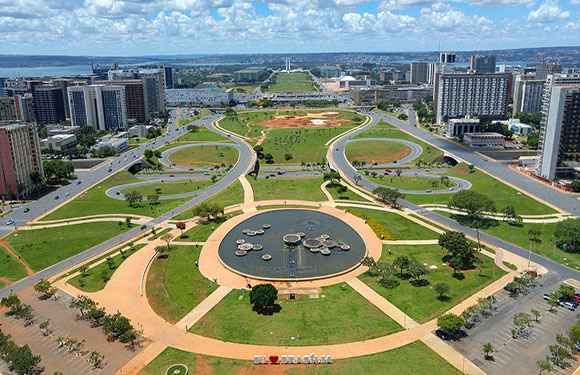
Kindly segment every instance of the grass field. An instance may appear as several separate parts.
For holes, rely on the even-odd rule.
[[[201,146],[191,147],[178,150],[171,154],[168,158],[169,161],[179,166],[188,167],[200,167],[207,166],[212,167],[225,165],[226,166],[235,164],[238,158],[238,150],[232,147],[220,146],[203,145]]]
[[[252,138],[261,136],[261,131],[267,127],[256,125],[275,115],[276,111],[239,111],[236,116],[227,116],[219,121],[219,125],[223,128],[239,135]]]
[[[356,201],[371,202],[366,199],[362,197],[350,190],[348,190],[344,193],[341,196],[336,189],[343,185],[335,183],[333,184],[328,184],[326,187],[327,191],[330,193],[334,200]]]
[[[169,254],[167,258],[156,258],[152,263],[147,276],[146,288],[148,301],[155,312],[171,323],[175,323],[188,313],[215,290],[218,286],[202,276],[195,264],[199,259],[201,247],[189,246],[172,246],[173,250]]]
[[[294,346],[332,344],[356,341],[391,334],[400,330],[400,326],[355,291],[348,287],[343,291],[340,284],[322,288],[319,298],[311,298],[307,295],[298,295],[295,300],[279,299],[280,311],[270,315],[258,314],[252,311],[248,293],[243,294],[243,299],[238,299],[243,293],[238,290],[233,290],[191,328],[190,332],[227,341],[264,345],[283,345]]]
[[[162,196],[166,196],[190,192],[201,190],[213,184],[212,180],[195,180],[183,180],[171,181],[123,189],[120,194],[126,194],[131,191],[135,190],[141,193],[143,197],[156,194]],[[158,194],[156,189],[160,189]]]
[[[383,245],[383,254],[378,262],[391,263],[398,255],[407,255],[413,263],[436,265],[438,269],[429,271],[428,275],[421,277],[429,282],[422,286],[413,286],[408,280],[403,279],[397,288],[390,290],[376,283],[377,277],[370,277],[365,273],[359,276],[359,279],[376,291],[416,321],[422,323],[432,319],[491,283],[507,273],[495,266],[493,259],[480,255],[484,262],[484,266],[480,277],[478,270],[463,271],[460,277],[454,277],[452,268],[442,265],[442,258],[446,252],[436,245],[415,246]],[[437,294],[432,287],[439,282],[445,282],[450,288],[447,298],[439,299]],[[388,249],[392,250],[392,254],[388,255]]]
[[[377,210],[357,208],[347,208],[347,211],[368,221],[367,222],[379,237],[384,234],[385,239],[403,240],[438,239],[439,234],[411,221],[402,216],[395,213]],[[381,228],[374,228],[370,218],[375,219]],[[344,207],[336,207],[341,209]]]
[[[389,138],[407,140],[415,143],[422,147],[423,153],[416,159],[413,162],[421,160],[425,163],[433,163],[434,160],[443,155],[442,151],[414,137],[383,121],[381,121],[375,126],[352,138],[354,139],[371,138]]]
[[[270,92],[316,92],[321,91],[314,82],[310,80],[308,76],[304,73],[281,73],[274,75],[276,82],[270,86],[267,91]]]
[[[446,180],[449,185],[445,185],[437,178],[433,178],[409,176],[396,176],[396,174],[385,176],[380,172],[378,176],[374,177],[370,175],[365,175],[364,177],[378,184],[396,189],[413,190],[425,190],[429,189],[436,190],[445,190],[450,187],[454,187],[457,185],[454,181]]]
[[[205,242],[211,234],[216,229],[228,219],[229,215],[216,218],[209,221],[204,221],[190,229],[185,232],[181,238],[188,241],[192,242]],[[211,229],[214,228],[214,230]]]
[[[327,201],[326,197],[320,188],[320,186],[323,182],[321,178],[269,178],[271,179],[260,178],[256,179],[250,178],[248,180],[252,186],[254,193],[254,198],[256,201],[263,200],[271,200],[275,199],[292,200]]]
[[[179,120],[179,127],[185,127],[190,123],[212,114],[211,110],[205,108],[203,109],[200,108],[198,111],[199,113],[188,118]]]
[[[178,142],[233,142],[228,138],[221,135],[213,132],[204,126],[198,127],[198,131],[194,132],[183,130],[187,132],[175,140]]]
[[[549,207],[524,194],[523,194],[499,181],[485,173],[476,169],[470,174],[467,164],[460,163],[444,175],[452,176],[464,179],[472,183],[470,190],[482,193],[488,196],[494,200],[496,204],[496,209],[498,212],[504,207],[512,205],[519,215],[526,214],[530,215],[539,214],[551,214],[557,212]],[[417,204],[423,204],[430,203],[447,204],[454,194],[430,194],[428,195],[407,195],[404,199]]]
[[[457,375],[461,373],[421,341],[417,341],[410,344],[385,352],[364,356],[345,359],[333,360],[333,365],[284,365],[284,374],[291,375],[350,375],[383,374],[414,375],[423,373],[427,370],[429,375]],[[171,347],[166,349],[143,369],[142,375],[162,375],[172,365],[178,363],[187,364],[190,374],[200,374],[204,373],[219,374],[242,374],[267,373],[271,366],[255,365],[250,360],[246,361],[207,356],[186,352]],[[281,373],[276,366],[276,374]]]
[[[132,214],[156,217],[163,213],[173,209],[184,203],[191,198],[184,198],[158,201],[158,204],[151,206],[145,201],[134,203],[132,208],[123,200],[114,199],[109,197],[105,194],[106,190],[115,186],[142,181],[133,176],[129,172],[122,170],[107,179],[91,188],[55,211],[40,220],[54,220],[101,214]]]
[[[399,160],[411,154],[411,148],[408,146],[400,143],[384,141],[366,141],[362,142],[355,142],[347,144],[346,149],[346,157],[350,162],[357,161],[361,162],[363,161],[370,165],[375,162],[378,163],[389,163],[396,160]]]
[[[236,93],[250,93],[254,91],[258,85],[259,84],[244,84],[230,83],[226,83],[224,84],[220,84],[219,87],[222,88],[229,88],[233,89]]]
[[[140,244],[125,250],[124,256],[120,254],[112,257],[112,262],[110,266],[106,261],[94,267],[89,269],[84,273],[68,280],[68,283],[85,292],[95,292],[103,289],[110,278],[120,265],[131,255],[141,248],[145,246],[145,244]]]
[[[7,252],[4,247],[0,246],[0,289],[27,276],[26,268],[16,259]]]
[[[120,225],[115,222],[95,222],[42,229],[26,230],[20,230],[6,238],[7,244],[35,271],[39,271],[58,262],[68,258],[103,242],[120,234],[128,229],[124,222]]]
[[[244,195],[242,186],[239,181],[235,181],[235,182],[219,193],[215,195],[211,198],[205,201],[206,203],[211,204],[217,203],[218,204],[225,207],[230,206],[236,204],[243,203]],[[184,212],[172,218],[172,220],[185,220],[194,217],[192,209]]]

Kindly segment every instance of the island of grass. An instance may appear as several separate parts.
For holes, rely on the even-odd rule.
[[[429,269],[428,274],[421,278],[426,282],[418,283],[413,283],[411,278],[404,271],[403,278],[397,276],[400,280],[400,285],[391,290],[377,283],[378,277],[372,277],[364,273],[358,278],[417,322],[422,323],[435,318],[449,309],[506,274],[507,273],[495,265],[493,259],[482,255],[478,255],[483,261],[483,266],[478,269],[462,271],[455,274],[452,268],[442,264],[446,251],[437,245],[424,245],[420,246],[412,245],[384,245],[382,255],[376,263],[392,263],[399,255],[405,255],[414,263],[431,265],[435,265],[438,269]],[[441,299],[433,287],[436,283],[445,283],[451,288]],[[391,254],[387,253],[390,248]]]
[[[206,108],[200,108],[196,110],[197,114],[190,117],[186,119],[180,119],[179,122],[179,127],[185,127],[191,123],[200,119],[204,117],[208,116],[212,114],[212,111]]]
[[[360,201],[364,202],[373,203],[365,198],[353,192],[352,190],[348,189],[344,192],[340,193],[338,189],[345,185],[338,183],[331,183],[326,185],[326,189],[330,194],[334,200],[341,200]]]
[[[12,250],[16,253],[36,272],[84,251],[124,232],[129,229],[124,221],[111,221],[107,222],[94,222],[70,225],[65,225],[57,227],[26,230],[20,230],[7,237],[6,241]]]
[[[193,131],[189,131],[185,128],[186,133],[177,138],[175,142],[234,142],[227,137],[221,135],[210,130],[206,126],[202,125],[201,126],[195,127]]]
[[[128,214],[141,215],[151,217],[156,217],[179,206],[192,198],[182,198],[167,200],[159,200],[154,204],[150,204],[146,201],[136,202],[131,205],[124,201],[108,197],[105,193],[111,187],[132,183],[143,182],[127,171],[123,170],[97,184],[53,212],[41,219],[41,221],[47,221],[103,214]]]
[[[224,208],[241,203],[243,203],[244,197],[243,187],[237,179],[236,181],[220,192],[210,198],[204,202],[210,205],[217,204]],[[172,218],[172,220],[185,220],[190,219],[194,217],[193,213],[193,209],[189,209],[179,214]]]
[[[272,82],[266,91],[271,92],[317,92],[321,90],[318,87],[310,78],[307,74],[303,73],[280,73],[274,75],[271,80]]]
[[[320,187],[323,182],[321,178],[279,178],[259,178],[258,179],[248,178],[254,193],[254,198],[256,201],[267,200],[296,200],[319,201],[326,201],[327,199]]]
[[[152,263],[146,277],[146,290],[148,302],[156,313],[171,323],[176,323],[213,292],[217,288],[216,284],[207,279],[200,273],[196,263],[199,259],[201,247],[191,246],[178,246],[172,245],[168,255],[157,256]]]
[[[333,359],[333,365],[284,365],[284,371],[288,374],[317,375],[345,375],[380,374],[414,375],[424,373],[427,368],[429,375],[458,375],[462,373],[454,367],[426,345],[420,341],[416,341],[410,344],[388,351],[369,355],[344,359]],[[255,365],[249,360],[244,361],[203,355],[183,351],[169,347],[160,354],[142,370],[142,375],[159,375],[174,363],[182,363],[188,366],[191,374],[211,371],[214,374],[242,374],[257,373],[265,365]]]
[[[557,212],[555,210],[505,184],[489,175],[475,168],[471,169],[466,163],[461,163],[442,175],[457,177],[469,181],[472,185],[471,190],[487,195],[495,202],[497,211],[500,212],[502,208],[509,206],[513,206],[518,215],[529,215],[552,214]],[[453,194],[431,194],[415,195],[407,194],[405,199],[416,204],[442,204],[447,205]]]
[[[341,284],[321,288],[318,298],[312,298],[308,295],[298,295],[295,299],[279,298],[277,302],[278,312],[268,315],[253,313],[248,294],[236,290],[232,291],[194,325],[189,332],[226,341],[262,345],[273,345],[296,346],[333,344],[357,341],[388,335],[402,330],[398,324],[355,291],[349,287],[343,289]]]
[[[138,250],[145,246],[145,244],[139,244],[125,249],[120,253],[116,255],[107,257],[105,261],[93,267],[88,268],[85,272],[68,280],[68,283],[85,292],[95,292],[103,289],[114,273],[117,269],[127,258]]]
[[[417,162],[422,161],[423,164],[430,164],[443,155],[443,151],[436,148],[391,125],[381,120],[377,125],[353,137],[353,139],[376,138],[390,138],[410,141],[417,144],[422,147],[423,153],[416,159],[412,162]]]
[[[125,195],[132,191],[138,191],[144,198],[151,195],[168,196],[197,191],[207,188],[214,183],[210,180],[196,180],[193,179],[189,180],[184,180],[168,181],[134,187],[131,187],[121,190],[121,194]]]
[[[3,288],[27,276],[27,271],[23,264],[22,264],[16,259],[0,244],[0,288]]]
[[[168,156],[169,161],[179,166],[188,167],[202,167],[206,166],[215,167],[232,165],[236,163],[239,153],[237,149],[232,147],[208,145],[200,145],[202,146],[188,147],[177,150]]]
[[[396,174],[384,175],[383,172],[379,172],[376,176],[371,175],[364,175],[367,179],[380,185],[401,190],[412,190],[423,191],[428,189],[437,190],[447,190],[452,187],[456,187],[457,183],[453,181],[438,177],[433,178],[416,176],[396,176]]]
[[[411,154],[411,148],[407,145],[395,142],[385,141],[360,141],[356,142],[348,143],[346,147],[346,157],[351,163],[355,161],[364,162],[368,165],[375,163],[390,163],[397,160],[400,160]]]

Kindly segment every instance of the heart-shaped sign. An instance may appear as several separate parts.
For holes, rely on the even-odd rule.
[[[269,359],[272,364],[276,364],[279,358],[280,357],[276,356],[272,355],[274,356],[269,356]]]

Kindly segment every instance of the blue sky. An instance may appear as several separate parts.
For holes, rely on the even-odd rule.
[[[440,39],[442,50],[461,50],[580,45],[580,0],[467,0],[445,1],[423,0],[277,0],[273,1],[219,0],[0,0],[0,32],[4,36],[0,53],[93,55],[127,55],[219,53],[345,52],[350,51],[415,51],[436,50]]]

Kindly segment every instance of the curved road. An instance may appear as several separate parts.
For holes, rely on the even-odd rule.
[[[175,152],[183,149],[195,147],[206,146],[222,146],[234,148],[238,150],[240,154],[243,152],[241,144],[232,143],[216,142],[210,143],[188,144],[179,146],[163,151],[159,160],[161,164],[168,168],[172,171],[189,171],[191,167],[186,167],[177,165],[173,165],[169,160],[169,156]],[[207,170],[207,168],[196,168],[199,170]],[[225,167],[220,169],[225,170]],[[196,169],[192,168],[195,172]]]
[[[397,163],[383,163],[389,166],[397,167],[398,165],[408,163],[410,162],[422,154],[423,150],[422,147],[417,144],[410,141],[398,139],[386,138],[368,138],[352,139],[353,136],[360,134],[360,131],[357,131],[346,137],[346,142],[344,143],[344,147],[351,143],[369,141],[378,141],[391,142],[403,144],[411,148],[411,153],[407,156],[397,161]],[[369,129],[365,127],[364,130]]]

